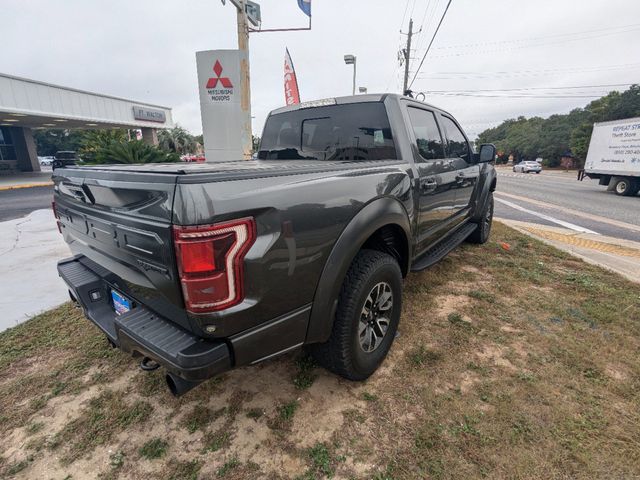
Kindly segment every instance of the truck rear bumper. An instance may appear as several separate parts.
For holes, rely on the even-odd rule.
[[[77,256],[58,262],[58,272],[82,308],[87,318],[99,327],[114,344],[124,351],[132,355],[149,357],[175,375],[190,382],[200,382],[232,368],[231,353],[228,346],[224,341],[203,339],[163,318],[142,305],[136,305],[129,311],[120,315],[116,314],[111,301],[111,291],[113,287],[106,277],[111,273],[82,256]]]

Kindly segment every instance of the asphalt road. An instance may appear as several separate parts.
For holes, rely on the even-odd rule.
[[[595,181],[587,179],[579,183],[573,173],[543,172],[539,175],[514,173],[507,169],[501,167],[498,171],[498,182],[495,211],[496,217],[533,223],[550,226],[564,226],[563,222],[584,230],[627,240],[640,241],[640,196],[632,197],[621,197],[609,192]],[[35,210],[50,208],[52,197],[52,186],[15,189],[0,191],[0,222],[22,217]]]
[[[579,183],[573,173],[545,172],[538,174],[519,174],[503,168],[498,170],[498,184],[496,194],[495,217],[544,225],[566,227],[586,233],[595,233],[625,240],[640,241],[640,196],[632,197],[622,197],[606,191],[606,187],[598,185],[597,181],[586,179]]]
[[[53,195],[53,186],[47,186],[45,187],[38,187],[22,188],[0,191],[0,222],[19,218],[27,215],[35,210],[51,208],[51,204]]]

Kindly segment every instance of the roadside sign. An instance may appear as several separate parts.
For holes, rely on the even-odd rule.
[[[259,4],[250,0],[245,0],[245,9],[247,16],[248,21],[255,27],[259,27],[261,23],[261,9]]]
[[[235,50],[211,50],[196,53],[199,92],[205,154],[207,162],[238,160],[243,160],[243,133],[247,124],[251,122],[249,102],[243,99],[241,93],[241,64],[248,61],[246,52]]]

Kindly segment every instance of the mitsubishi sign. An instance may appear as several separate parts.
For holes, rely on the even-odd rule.
[[[246,137],[250,129],[251,117],[249,99],[243,97],[241,88],[243,61],[248,71],[248,62],[246,53],[235,50],[213,50],[196,53],[197,66],[205,155],[207,162],[238,160],[246,158],[243,146],[247,143]]]

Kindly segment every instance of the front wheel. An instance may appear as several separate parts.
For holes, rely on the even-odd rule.
[[[361,250],[353,261],[348,271],[340,292],[335,320],[329,340],[325,343],[310,346],[309,351],[320,365],[337,374],[351,380],[364,380],[374,373],[386,356],[394,339],[399,323],[402,300],[402,276],[400,268],[395,258],[388,254],[372,250]]]
[[[467,241],[471,243],[482,244],[486,243],[488,241],[491,230],[494,210],[494,202],[493,193],[490,191],[488,200],[482,213],[481,219],[478,223],[476,229],[467,237]]]

